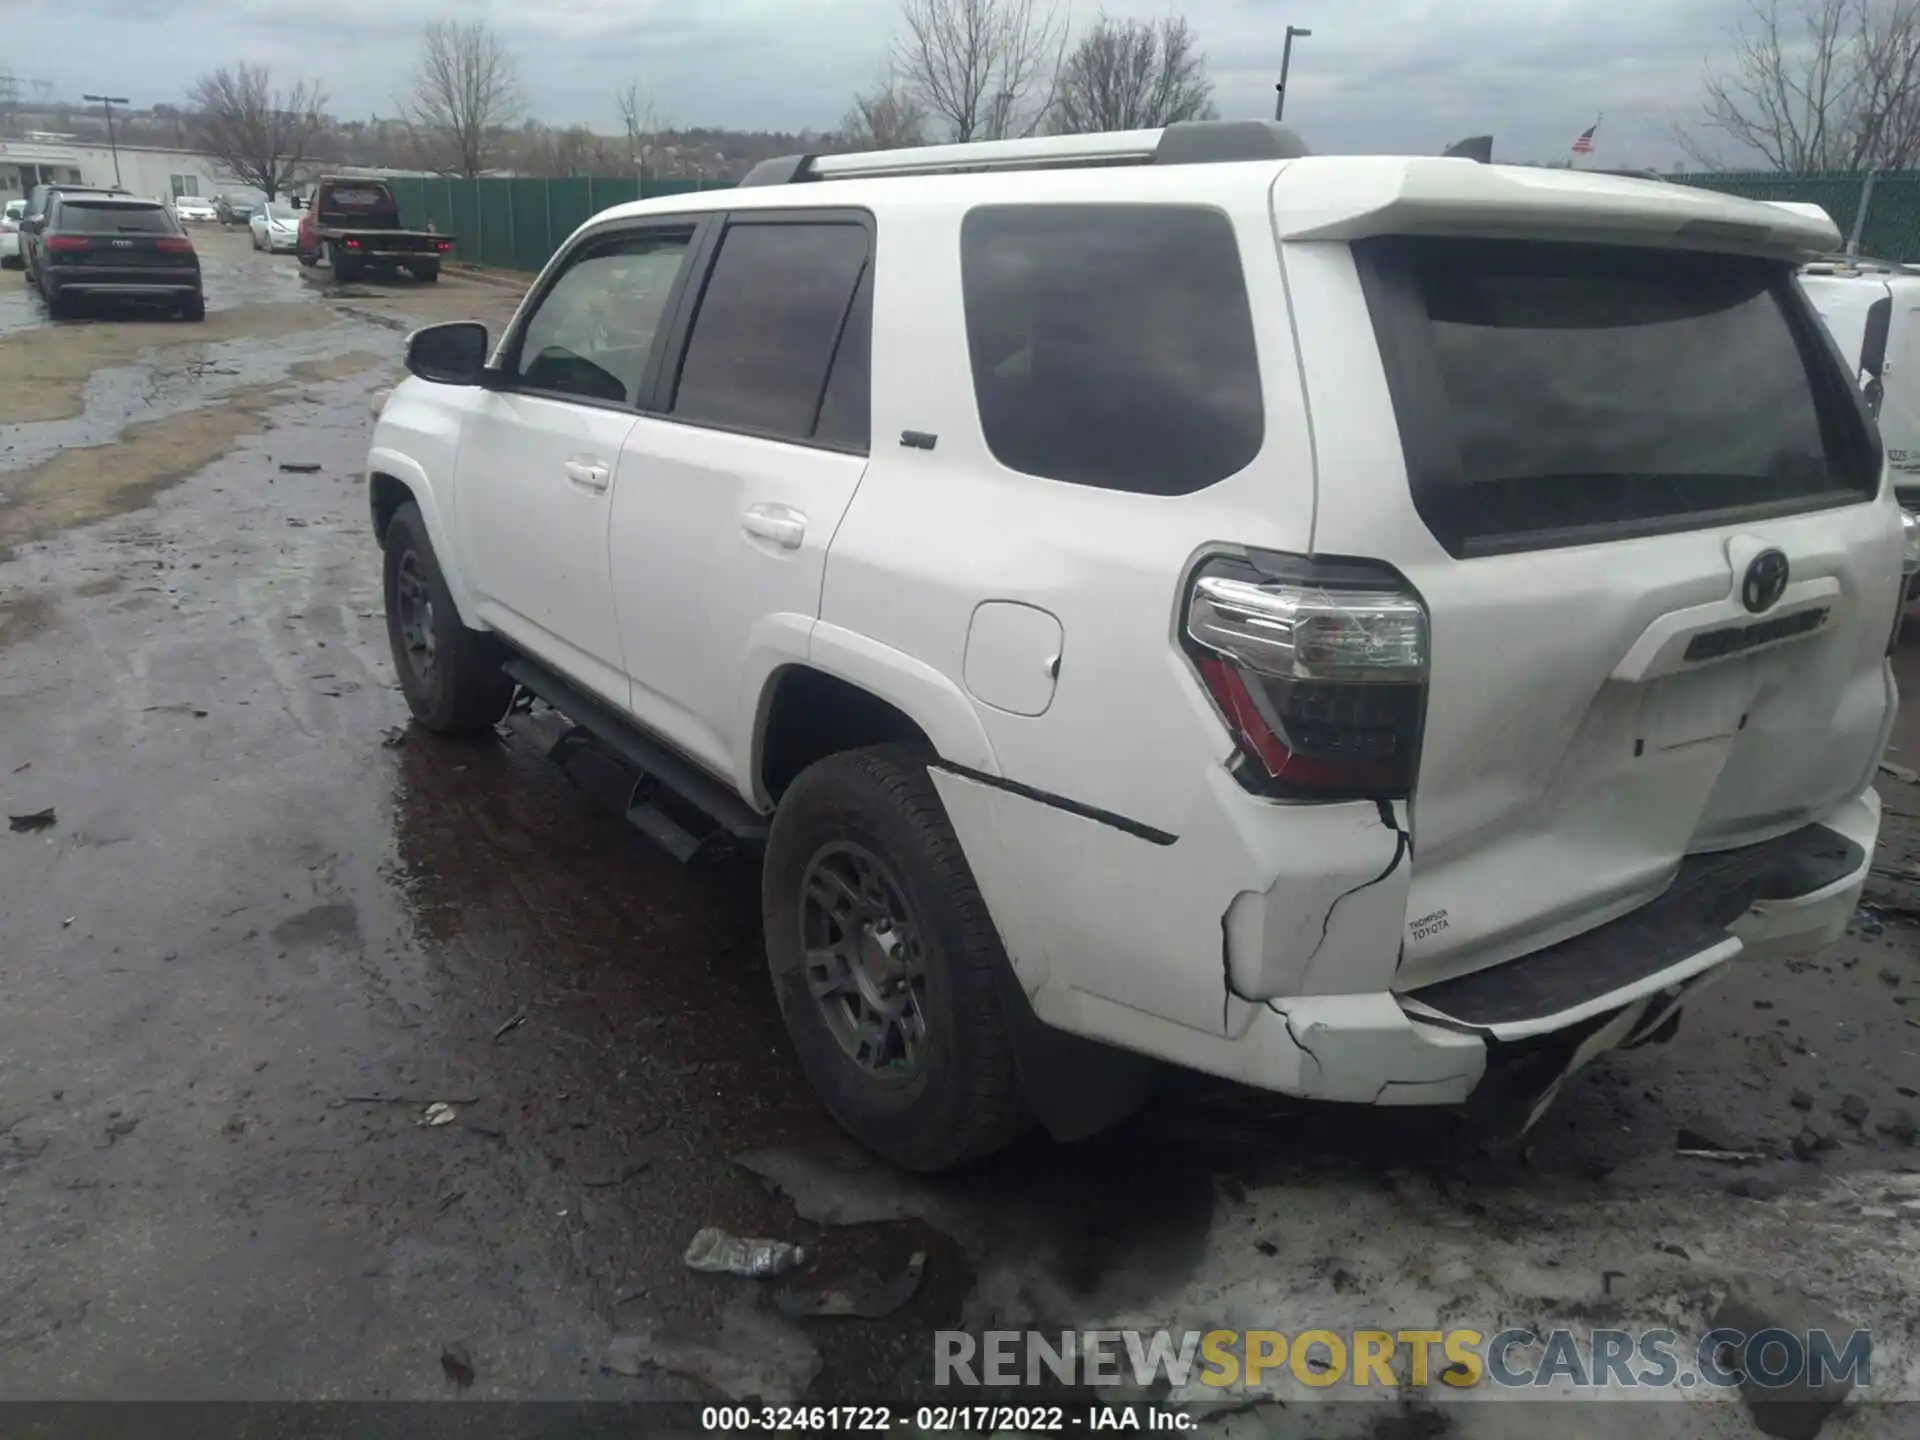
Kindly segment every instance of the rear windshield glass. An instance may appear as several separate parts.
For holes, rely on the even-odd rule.
[[[1741,513],[1788,511],[1860,499],[1878,488],[1874,444],[1782,266],[1729,256],[1516,242],[1397,239],[1358,246],[1395,395],[1417,506],[1438,538],[1457,554],[1580,541],[1720,522]]]
[[[1163,205],[1036,205],[976,208],[965,217],[961,239],[965,311],[975,390],[985,439],[994,457],[1011,469],[1060,481],[1146,494],[1181,495],[1209,486],[1249,464],[1263,438],[1263,409],[1250,308],[1233,227],[1224,214],[1209,208]]]
[[[174,226],[164,208],[117,205],[92,205],[68,200],[60,205],[56,226],[61,232],[102,234],[125,233],[174,233]]]

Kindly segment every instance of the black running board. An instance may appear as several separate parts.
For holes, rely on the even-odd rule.
[[[502,667],[511,679],[605,746],[639,774],[625,809],[627,821],[683,863],[694,861],[719,841],[764,842],[769,822],[718,779],[638,729],[612,707],[528,658],[517,658]],[[702,834],[662,805],[663,791],[710,822]],[[558,759],[573,736],[562,736],[552,752]]]

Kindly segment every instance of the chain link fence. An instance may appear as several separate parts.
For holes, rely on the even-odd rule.
[[[456,258],[491,268],[535,272],[578,226],[602,209],[644,198],[731,187],[733,181],[690,179],[637,180],[630,178],[462,178],[389,176],[404,224],[412,228],[432,228],[454,237]]]
[[[415,227],[431,226],[455,237],[457,258],[492,268],[536,272],[576,227],[609,206],[644,198],[731,187],[729,180],[674,179],[642,181],[630,178],[428,178],[390,177],[405,223]],[[1920,262],[1920,170],[1878,172],[1869,197],[1865,171],[1796,176],[1759,172],[1726,172],[1671,176],[1672,181],[1754,199],[1814,202],[1828,211],[1844,237],[1850,235],[1864,195],[1869,201],[1860,248],[1862,255],[1899,262]]]
[[[1670,180],[1752,199],[1816,203],[1824,208],[1836,223],[1844,239],[1850,236],[1863,199],[1868,203],[1859,249],[1863,256],[1898,262],[1920,262],[1920,171],[1878,171],[1869,195],[1866,172],[1831,172],[1814,175],[1789,176],[1763,172],[1673,175]]]

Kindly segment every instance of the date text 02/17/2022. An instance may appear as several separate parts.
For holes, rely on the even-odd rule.
[[[958,1404],[909,1407],[848,1405],[836,1406],[708,1406],[701,1409],[701,1428],[708,1432],[798,1433],[807,1432],[883,1432],[934,1433],[950,1431],[973,1433],[1053,1433],[1119,1431],[1181,1432],[1198,1428],[1199,1415],[1142,1404],[1120,1404],[1087,1406]]]

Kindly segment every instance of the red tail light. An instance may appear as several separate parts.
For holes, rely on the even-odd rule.
[[[1243,755],[1236,773],[1249,788],[1283,799],[1402,799],[1410,796],[1416,776],[1427,683],[1428,635],[1425,608],[1393,570],[1370,562],[1324,561],[1265,554],[1247,559],[1221,557],[1204,563],[1190,582],[1182,641]]]
[[[448,240],[441,240],[436,243],[436,249],[442,253],[447,253],[451,251],[453,247],[452,241]]]
[[[76,253],[88,251],[91,247],[91,241],[82,236],[54,235],[46,237],[45,248],[51,253]]]
[[[346,248],[355,249],[360,247],[360,243],[357,239],[349,237],[344,242]]]
[[[194,252],[194,246],[189,238],[182,236],[158,236],[155,241],[155,249],[162,253],[175,254],[190,254]]]

